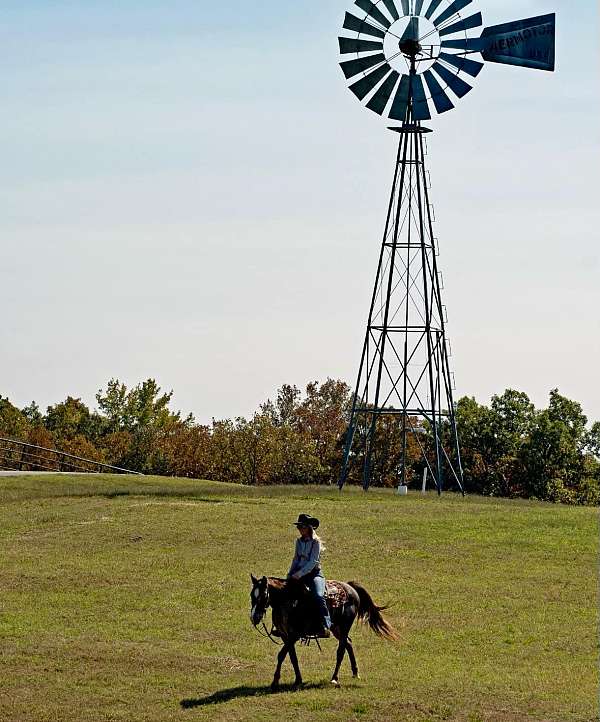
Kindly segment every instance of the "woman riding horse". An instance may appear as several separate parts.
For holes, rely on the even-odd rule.
[[[287,576],[288,580],[293,579],[309,587],[315,602],[320,616],[320,627],[317,631],[315,636],[322,638],[330,637],[331,620],[325,596],[326,592],[326,581],[321,571],[320,558],[323,545],[315,530],[321,525],[318,519],[307,514],[300,514],[295,524],[301,536],[296,540],[295,553]]]
[[[283,661],[289,655],[295,674],[295,685],[303,684],[295,647],[297,641],[314,635],[314,604],[303,604],[308,595],[303,584],[298,584],[296,580],[310,585],[314,599],[318,600],[323,629],[322,636],[329,636],[329,627],[339,642],[335,667],[331,682],[339,686],[338,677],[344,654],[348,654],[354,678],[359,678],[359,673],[349,632],[357,618],[367,623],[378,636],[391,640],[398,640],[398,635],[381,613],[386,608],[376,605],[367,590],[356,582],[325,581],[321,573],[319,560],[322,545],[315,531],[319,525],[319,520],[302,513],[295,524],[301,535],[296,544],[296,552],[287,579],[263,576],[259,579],[251,575],[252,582],[250,619],[256,628],[271,607],[273,624],[282,640],[272,684],[273,689],[278,688]]]

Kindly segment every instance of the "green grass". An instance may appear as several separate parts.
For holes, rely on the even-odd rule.
[[[592,722],[598,719],[598,600],[597,595],[598,509],[564,507],[538,503],[414,494],[401,498],[390,493],[299,487],[255,489],[226,484],[157,478],[33,476],[0,479],[0,721],[5,722],[166,722],[170,720],[314,720],[318,722],[388,720],[490,722],[541,720],[548,722]],[[327,684],[334,665],[335,642],[324,641],[322,655],[314,646],[298,651],[307,688],[268,693],[277,649],[249,624],[249,573],[284,574],[289,563],[296,531],[290,524],[301,510],[320,516],[326,545],[325,570],[330,578],[359,580],[379,602],[394,603],[387,616],[402,634],[400,644],[384,642],[362,627],[352,633],[362,679],[354,681],[345,660],[338,690]],[[292,669],[286,661],[282,682],[292,682]]]

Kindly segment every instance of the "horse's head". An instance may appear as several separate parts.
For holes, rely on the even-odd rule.
[[[255,578],[251,573],[251,577],[253,586],[251,592],[251,609],[250,618],[253,625],[257,626],[263,618],[270,603],[268,588],[268,581],[266,575],[259,579]]]

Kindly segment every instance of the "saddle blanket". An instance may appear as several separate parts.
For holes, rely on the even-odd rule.
[[[328,581],[326,583],[326,597],[328,605],[331,609],[335,609],[344,605],[348,600],[348,593],[342,584],[336,581]]]

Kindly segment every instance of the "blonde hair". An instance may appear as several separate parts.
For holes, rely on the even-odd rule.
[[[315,529],[313,527],[309,527],[311,528],[311,538],[314,540],[318,541],[320,544],[320,552],[323,553],[326,549],[325,545],[322,538],[317,534]]]

